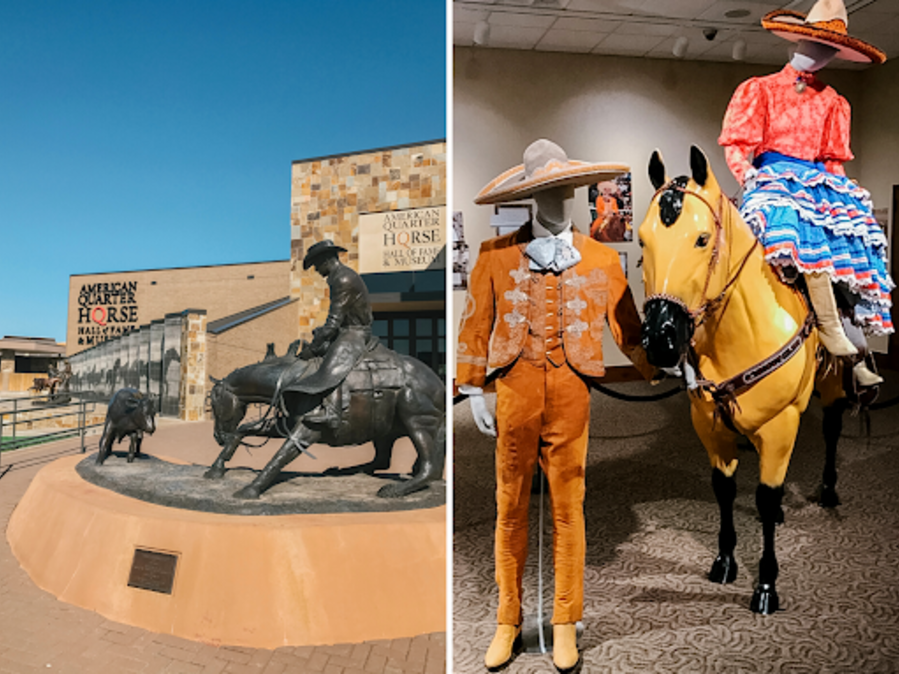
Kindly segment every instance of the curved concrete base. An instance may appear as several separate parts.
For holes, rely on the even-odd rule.
[[[111,620],[203,642],[270,649],[290,645],[315,645],[398,638],[446,630],[446,507],[401,512],[263,516],[234,516],[167,508],[126,497],[88,483],[75,473],[75,466],[83,457],[79,455],[59,459],[38,472],[10,519],[6,536],[18,561],[38,586],[66,602],[96,611]],[[178,554],[172,595],[127,586],[135,547]]]

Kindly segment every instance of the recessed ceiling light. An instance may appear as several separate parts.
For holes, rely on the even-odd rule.
[[[731,10],[728,10],[724,15],[726,18],[733,19],[743,18],[748,16],[752,13],[748,10],[744,9],[735,9]]]

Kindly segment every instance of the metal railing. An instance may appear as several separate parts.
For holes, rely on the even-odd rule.
[[[97,402],[106,402],[99,399],[91,392],[76,392],[35,396],[6,398],[0,399],[0,457],[6,451],[44,443],[56,438],[73,437],[80,436],[81,452],[86,453],[85,436],[88,429],[102,426],[102,423],[87,424],[88,415],[95,414]],[[49,430],[47,432],[21,434],[21,427],[27,424],[36,424],[66,417],[75,417],[72,427]]]

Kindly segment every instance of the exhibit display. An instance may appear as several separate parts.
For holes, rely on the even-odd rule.
[[[888,334],[894,330],[890,316],[892,281],[886,269],[887,240],[874,216],[869,192],[847,177],[842,164],[854,158],[850,145],[850,107],[846,99],[814,76],[834,58],[865,63],[882,63],[886,56],[877,48],[847,34],[847,13],[842,0],[818,0],[807,16],[783,9],[768,13],[761,24],[780,37],[799,43],[791,61],[777,74],[749,79],[738,87],[728,106],[719,143],[726,148],[727,165],[743,187],[742,215],[763,243],[766,259],[777,268],[782,278],[791,282],[802,276],[816,313],[821,342],[833,356],[856,357],[854,371],[860,385],[871,386],[883,382],[864,362],[867,345],[859,327],[871,334]],[[841,313],[846,314],[845,331]]]
[[[297,339],[280,358],[270,348],[261,362],[238,369],[214,385],[210,399],[215,421],[213,433],[224,449],[211,468],[165,458],[165,446],[154,446],[154,457],[141,454],[142,436],[155,431],[155,396],[130,388],[119,389],[111,398],[98,454],[58,459],[37,474],[12,516],[7,532],[13,553],[35,583],[60,599],[98,612],[112,620],[208,643],[267,648],[401,638],[445,630],[445,386],[434,371],[418,359],[389,351],[371,333],[372,314],[364,281],[337,258],[343,248],[327,240],[310,246],[304,261],[329,280],[329,314],[309,345]],[[374,458],[365,464],[311,473],[283,470],[314,442],[343,447],[374,442]],[[284,438],[285,442],[263,470],[225,470],[224,464],[248,435]],[[417,453],[411,477],[389,472],[394,441],[408,435]],[[258,419],[240,426],[251,403],[266,408]],[[131,439],[127,457],[112,455],[113,442]],[[179,330],[165,341],[192,340],[191,332]]]
[[[527,555],[529,498],[534,467],[538,460],[548,480],[554,525],[554,563],[556,583],[553,613],[553,663],[564,672],[579,663],[576,623],[582,618],[585,541],[583,507],[590,396],[588,380],[605,374],[601,339],[607,323],[617,343],[645,374],[652,374],[639,346],[640,321],[616,252],[573,229],[571,218],[575,188],[627,173],[627,166],[569,160],[562,148],[546,139],[533,142],[524,152],[524,163],[501,174],[481,191],[475,203],[491,204],[533,197],[537,205],[536,218],[513,233],[483,243],[470,278],[456,358],[458,383],[462,392],[468,394],[474,418],[481,432],[496,437],[496,494],[495,565],[499,596],[496,633],[483,661],[490,670],[504,666],[513,655],[522,629],[522,578]],[[498,369],[496,420],[486,407],[482,392],[488,367]]]
[[[283,468],[315,442],[344,447],[374,441],[377,454],[371,463],[358,470],[370,472],[389,466],[391,449],[398,437],[411,437],[418,456],[411,479],[382,487],[378,493],[384,497],[403,497],[442,479],[445,454],[445,386],[438,376],[420,360],[385,349],[371,333],[372,315],[365,284],[357,273],[340,263],[337,254],[345,250],[327,240],[311,246],[304,259],[304,268],[313,267],[328,280],[330,291],[329,313],[323,325],[315,329],[313,342],[304,346],[297,357],[289,350],[286,356],[242,368],[215,384],[211,394],[216,439],[224,449],[205,475],[212,480],[225,475],[225,465],[246,435],[285,438],[285,442],[262,472],[236,496],[257,499],[277,478]],[[260,420],[240,426],[249,403],[268,403],[268,410]]]
[[[659,152],[653,154],[649,167],[650,179],[657,192],[638,233],[644,250],[643,277],[647,292],[642,340],[650,363],[662,367],[683,365],[689,390],[693,423],[712,464],[712,485],[720,510],[719,553],[708,576],[713,582],[730,583],[737,577],[737,566],[733,555],[736,539],[733,518],[739,436],[746,436],[758,451],[760,471],[756,502],[763,528],[764,549],[750,609],[766,615],[780,608],[776,585],[778,569],[774,545],[775,526],[783,520],[782,502],[784,482],[801,417],[813,392],[818,365],[814,314],[800,290],[781,281],[766,261],[757,238],[721,190],[704,153],[694,146],[690,154],[691,175],[669,179]],[[829,423],[828,458],[821,497],[822,505],[837,505],[834,459],[842,409],[836,402],[843,397],[838,367],[823,371],[820,387],[825,414],[836,417]]]

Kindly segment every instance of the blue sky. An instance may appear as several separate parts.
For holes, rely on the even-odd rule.
[[[290,164],[294,160],[445,137],[445,3],[441,0],[309,2],[165,1],[32,0],[0,3],[0,335],[46,336],[64,341],[69,274],[287,259],[289,255]]]

